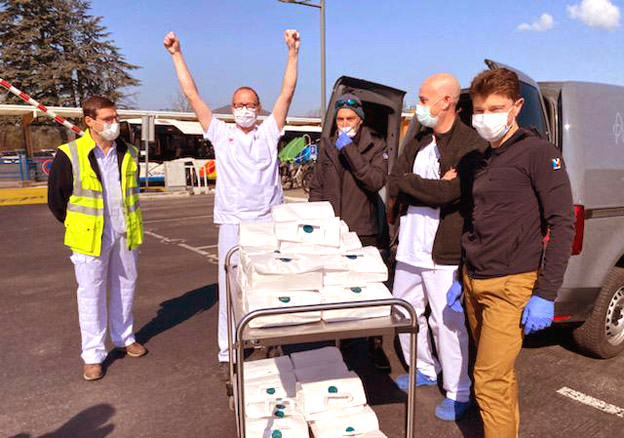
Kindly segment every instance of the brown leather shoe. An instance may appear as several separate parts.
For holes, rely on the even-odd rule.
[[[118,350],[126,352],[129,356],[134,357],[139,357],[143,356],[148,353],[147,352],[146,348],[138,342],[135,342],[125,347],[117,347]]]
[[[83,369],[83,377],[85,380],[90,381],[101,379],[103,376],[103,370],[101,364],[84,364]]]

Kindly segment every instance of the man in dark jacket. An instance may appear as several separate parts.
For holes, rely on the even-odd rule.
[[[311,181],[309,201],[328,201],[332,204],[335,214],[345,221],[351,231],[356,232],[364,246],[377,246],[380,232],[378,214],[379,197],[378,192],[386,183],[388,171],[388,162],[387,147],[384,138],[370,128],[363,125],[365,117],[361,100],[353,94],[345,94],[336,101],[336,132],[328,142],[323,142]],[[375,366],[383,371],[390,371],[390,364],[381,346],[381,338],[371,338],[369,354]]]
[[[460,121],[456,109],[460,93],[459,83],[451,74],[437,74],[424,81],[419,91],[419,102],[416,113],[418,120],[426,129],[407,141],[400,156],[394,166],[389,181],[390,209],[400,211],[399,244],[396,257],[397,262],[393,291],[394,297],[405,299],[413,305],[417,314],[419,326],[417,353],[416,386],[436,385],[438,374],[441,370],[446,397],[436,408],[435,415],[440,419],[452,421],[461,418],[469,404],[471,382],[467,374],[468,356],[468,337],[463,313],[453,312],[446,308],[446,294],[450,289],[460,287],[458,281],[458,267],[461,256],[461,237],[463,221],[459,211],[460,185],[458,179],[448,180],[445,174],[457,166],[463,156],[478,148],[484,149],[487,145],[478,134]],[[408,335],[399,335],[404,355],[408,357],[410,347]],[[429,327],[432,332],[438,355],[438,361],[433,355],[429,339]],[[407,390],[408,375],[401,375],[397,380],[398,386]],[[424,313],[428,304],[431,311],[428,323]]]
[[[473,79],[471,89],[474,112],[472,123],[479,134],[491,144],[485,151],[468,155],[458,168],[462,189],[466,195],[466,229],[462,241],[465,257],[463,280],[466,297],[466,313],[477,349],[474,373],[475,395],[481,411],[486,437],[518,437],[519,417],[517,386],[514,365],[522,345],[523,335],[545,328],[551,324],[554,316],[554,301],[560,288],[571,251],[574,229],[573,205],[570,184],[560,152],[554,145],[542,139],[533,131],[519,128],[516,119],[523,105],[518,77],[513,71],[503,68],[484,72]],[[460,306],[461,292],[455,291],[448,296],[449,306]],[[548,231],[549,240],[544,251],[544,235]]]

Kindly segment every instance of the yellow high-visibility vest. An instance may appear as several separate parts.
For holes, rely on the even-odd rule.
[[[66,212],[64,244],[70,247],[75,252],[92,256],[99,256],[101,252],[101,244],[104,225],[104,202],[102,185],[90,163],[88,155],[97,146],[88,129],[85,135],[67,144],[61,146],[57,149],[66,154],[72,163],[73,181],[73,191],[68,203]],[[143,243],[143,224],[139,200],[138,167],[138,149],[132,145],[128,145],[128,149],[123,158],[121,166],[121,184],[127,231],[127,246],[129,250],[135,249]]]

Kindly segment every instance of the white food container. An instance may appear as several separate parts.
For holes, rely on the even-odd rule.
[[[326,286],[320,291],[323,299],[323,303],[352,302],[371,300],[392,299],[392,294],[383,283],[364,283],[360,285],[350,286]],[[336,310],[327,310],[322,312],[322,319],[329,322],[340,321],[390,316],[391,306],[378,306],[376,307],[371,307]]]

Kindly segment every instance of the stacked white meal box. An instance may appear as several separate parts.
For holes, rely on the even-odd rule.
[[[255,361],[245,363],[246,432],[248,438],[289,438],[310,437],[309,428],[315,438],[339,438],[348,437],[371,438],[383,438],[387,437],[379,429],[378,420],[373,410],[368,406],[362,382],[356,374],[349,371],[338,349],[334,347],[325,347],[320,349],[296,353],[278,358]]]
[[[244,389],[245,394],[246,434],[247,438],[272,438],[276,437],[287,438],[309,437],[307,422],[296,405],[296,380],[291,360],[287,355],[282,357],[246,362]]]
[[[246,313],[256,310],[325,303],[350,302],[391,298],[391,293],[383,283],[388,278],[388,271],[377,248],[362,246],[355,232],[350,232],[347,225],[334,215],[333,208],[329,202],[281,204],[272,208],[272,221],[240,223],[240,267],[238,271],[238,279],[242,292],[243,306]],[[329,322],[388,316],[391,308],[384,306],[317,312],[308,312],[257,318],[250,323],[252,328],[301,324],[324,320]]]

